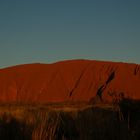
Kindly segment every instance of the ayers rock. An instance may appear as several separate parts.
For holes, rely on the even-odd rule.
[[[93,100],[97,95],[103,101],[108,102],[112,102],[115,98],[119,98],[120,93],[123,93],[125,98],[129,98],[135,100],[140,100],[140,65],[134,64],[121,63],[113,62],[106,62],[90,60],[71,60],[67,61],[64,61],[51,64],[30,64],[20,65],[8,68],[0,69],[0,103],[11,103],[15,102],[22,103],[41,103],[56,102],[79,101],[89,101]]]

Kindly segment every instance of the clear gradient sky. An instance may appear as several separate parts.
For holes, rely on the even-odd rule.
[[[140,0],[0,0],[0,68],[19,64],[28,63],[51,63],[57,61],[68,59],[92,59],[112,61],[119,61],[136,63],[140,63]]]

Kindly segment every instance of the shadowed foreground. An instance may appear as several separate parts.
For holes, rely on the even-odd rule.
[[[136,140],[140,139],[140,111],[139,106],[140,108],[140,103],[135,101],[123,100],[125,101],[121,101],[119,106],[103,105],[95,105],[97,106],[90,105],[78,107],[73,106],[63,105],[58,107],[51,105],[46,107],[42,106],[38,106],[8,105],[2,105],[0,108],[0,139],[3,140],[94,140]]]

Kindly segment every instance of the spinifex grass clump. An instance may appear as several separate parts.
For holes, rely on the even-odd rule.
[[[55,140],[57,137],[56,133],[57,129],[58,126],[61,120],[59,120],[59,118],[58,114],[54,113],[50,114],[45,112],[38,112],[36,115],[36,121],[34,127],[34,129],[32,133],[32,140],[53,140],[53,139]]]
[[[36,122],[36,126],[34,130],[33,129],[32,139],[35,140],[74,140],[76,139],[78,134],[77,133],[74,123],[74,121],[71,116],[66,113],[62,112],[55,111],[57,112],[50,112],[46,114],[42,112],[39,112]]]

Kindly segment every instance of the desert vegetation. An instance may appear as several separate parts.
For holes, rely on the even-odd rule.
[[[27,105],[2,105],[0,108],[0,139],[7,140],[94,140],[101,140],[105,139],[110,140],[138,140],[140,137],[140,129],[139,131],[140,123],[139,119],[140,115],[140,108],[139,110],[140,102],[138,101],[134,101],[126,99],[119,103],[117,110],[114,106],[105,104],[91,105],[83,103],[81,106],[78,103],[77,107],[74,103],[70,105],[70,104],[65,105],[63,104],[52,105],[54,104],[46,105],[39,105],[41,106],[33,105],[35,106]]]

